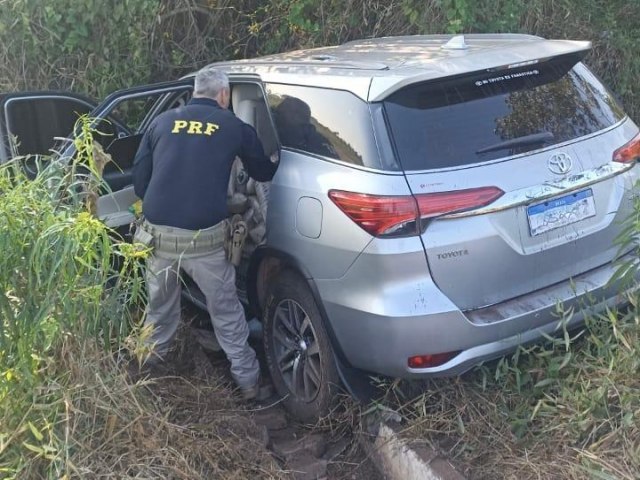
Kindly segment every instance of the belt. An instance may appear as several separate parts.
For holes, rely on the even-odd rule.
[[[153,244],[154,252],[179,257],[187,255],[198,255],[210,253],[224,246],[228,233],[228,223],[226,220],[206,229],[196,230],[188,230],[179,228],[152,224],[146,220],[142,223],[141,228],[153,237]]]

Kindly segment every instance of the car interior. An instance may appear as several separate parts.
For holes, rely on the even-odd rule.
[[[254,127],[259,137],[263,144],[264,149],[267,154],[275,152],[278,148],[278,144],[271,121],[267,104],[265,100],[264,95],[259,85],[248,83],[240,83],[232,86],[232,108],[237,117]]]
[[[117,138],[107,137],[111,141],[107,142],[101,141],[105,147],[105,152],[110,155],[113,161],[106,164],[103,174],[103,178],[113,192],[120,190],[132,184],[132,177],[133,161],[143,135],[143,131],[150,121],[161,112],[184,105],[191,98],[192,90],[173,93],[162,99],[148,112],[138,128],[134,131],[127,134],[121,132]]]

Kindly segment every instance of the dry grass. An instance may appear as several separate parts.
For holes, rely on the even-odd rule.
[[[582,338],[575,338],[568,344],[563,340],[556,340],[546,345],[533,347],[514,356],[486,366],[459,378],[433,381],[423,386],[424,393],[408,403],[402,395],[402,386],[391,390],[394,403],[402,405],[402,413],[409,420],[403,434],[414,441],[426,443],[458,463],[470,479],[582,479],[587,478],[636,480],[640,471],[640,369],[640,323],[638,314],[633,310],[619,316],[605,315],[591,320]]]
[[[258,429],[247,414],[238,410],[228,385],[211,376],[210,366],[199,349],[195,349],[195,370],[189,375],[133,382],[112,357],[101,354],[87,344],[80,345],[70,340],[59,356],[57,370],[68,373],[59,388],[64,388],[64,413],[62,423],[57,430],[63,432],[68,452],[64,464],[69,478],[118,478],[209,479],[213,478],[236,479],[258,478],[271,479],[287,478],[261,443]],[[33,465],[31,472],[37,472],[37,465]],[[26,471],[27,478],[35,478]]]

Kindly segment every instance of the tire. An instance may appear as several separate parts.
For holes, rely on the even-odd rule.
[[[286,409],[297,420],[313,424],[320,418],[328,414],[336,398],[340,383],[330,341],[314,298],[307,285],[306,280],[292,271],[285,271],[276,278],[267,294],[264,319],[264,345],[266,360],[276,391],[282,397]]]

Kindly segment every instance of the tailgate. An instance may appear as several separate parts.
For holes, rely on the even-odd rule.
[[[614,240],[620,229],[620,223],[630,211],[629,191],[635,178],[634,163],[613,162],[613,153],[637,134],[637,129],[598,80],[573,56],[565,56],[500,72],[480,72],[443,81],[413,85],[397,92],[384,102],[390,131],[410,188],[418,202],[423,220],[422,238],[434,282],[463,311],[495,304],[565,280],[611,261],[617,252]]]

